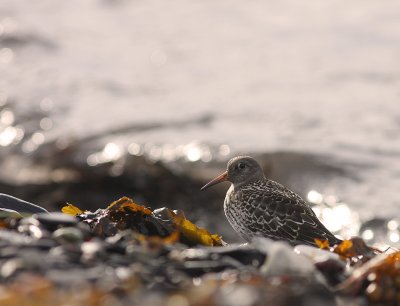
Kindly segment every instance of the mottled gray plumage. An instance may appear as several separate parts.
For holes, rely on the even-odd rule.
[[[262,236],[277,240],[285,240],[293,244],[302,244],[315,245],[314,238],[328,240],[330,245],[342,242],[337,238],[320,222],[315,214],[306,202],[298,195],[282,185],[274,181],[265,178],[261,167],[253,158],[246,156],[240,156],[230,160],[228,164],[227,171],[203,187],[204,189],[222,181],[230,181],[232,184],[227,193],[224,204],[224,210],[227,218],[234,230],[240,234],[245,240],[249,241],[255,236]]]

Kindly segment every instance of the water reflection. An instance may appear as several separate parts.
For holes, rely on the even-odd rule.
[[[40,103],[40,107],[43,112],[48,112],[52,110],[54,106],[53,100],[47,97],[43,99],[42,100]]]
[[[116,161],[122,156],[123,152],[121,147],[115,143],[111,142],[105,145],[102,151],[94,153],[93,153],[88,156],[86,161],[89,166],[96,166],[100,164],[113,162]]]
[[[307,200],[312,203],[315,204],[321,204],[323,200],[323,195],[318,192],[314,190],[312,190],[308,192],[307,196]]]
[[[13,124],[15,119],[14,114],[11,110],[7,109],[4,109],[0,114],[0,122],[5,125],[11,125]]]
[[[175,145],[167,143],[160,145],[149,142],[142,144],[134,142],[130,143],[126,146],[122,145],[117,146],[115,143],[107,143],[101,151],[89,154],[87,161],[88,166],[96,166],[103,163],[117,161],[122,157],[135,156],[133,157],[144,156],[149,162],[163,162],[168,163],[180,160],[188,162],[210,162],[214,159],[219,160],[225,160],[230,152],[230,147],[226,144],[219,146],[213,146],[196,141],[194,141],[184,145]]]
[[[111,161],[116,160],[121,157],[122,153],[122,151],[120,147],[116,144],[112,142],[108,143],[107,143],[104,148],[102,154],[103,159],[106,161]]]
[[[42,119],[41,119],[39,124],[41,129],[46,131],[50,130],[53,126],[53,122],[50,118],[46,117]]]
[[[213,155],[211,151],[211,149],[208,145],[197,142],[192,142],[183,147],[183,155],[185,159],[191,162],[195,162],[200,160],[204,162],[210,162],[212,159]]]
[[[399,242],[400,238],[399,232],[397,231],[389,231],[388,233],[388,237],[391,242],[395,243]]]
[[[197,161],[201,158],[202,153],[200,148],[197,146],[195,146],[189,145],[187,149],[185,150],[185,154],[188,160],[192,162]]]
[[[390,220],[387,224],[388,229],[392,231],[400,230],[399,229],[399,222],[396,220]]]
[[[224,144],[220,146],[219,149],[219,154],[223,156],[227,156],[229,155],[231,151],[229,146],[225,144]]]
[[[7,127],[1,132],[0,133],[0,146],[4,146],[2,147],[8,146],[13,143],[18,134],[16,128],[12,127]]]
[[[162,159],[163,149],[161,146],[153,145],[147,145],[147,148],[149,149],[146,150],[148,158],[150,161],[155,162],[159,161]]]
[[[176,147],[171,144],[165,144],[164,146],[163,144],[162,155],[163,153],[162,159],[166,161],[167,162],[171,162],[176,160],[176,155],[177,157],[176,151]]]
[[[29,154],[37,150],[45,141],[45,136],[43,133],[39,132],[36,132],[32,134],[31,137],[22,144],[22,151],[25,153]]]
[[[33,142],[31,141],[33,140],[27,140],[29,141],[25,141],[22,145],[22,151],[27,154],[29,154],[35,151],[36,149],[37,151],[38,146]]]
[[[361,226],[360,232],[360,236],[364,239],[370,244],[378,246],[382,249],[392,246],[400,249],[400,235],[399,220],[395,219],[374,218],[367,221]]]
[[[371,229],[367,229],[363,231],[362,236],[363,239],[369,241],[373,239],[375,235],[374,236],[374,231]]]
[[[32,136],[31,139],[32,143],[37,146],[39,146],[43,144],[45,140],[45,138],[44,134],[39,132],[35,132]]]
[[[359,236],[365,240],[367,244],[371,245],[379,249],[384,250],[391,246],[391,247],[400,248],[400,237],[399,220],[394,219],[376,218],[371,219],[361,223],[359,216],[349,208],[347,204],[340,202],[335,196],[328,196],[321,194],[314,190],[310,190],[307,196],[307,199],[310,203],[314,212],[326,227],[335,234],[345,239],[355,236]]]
[[[141,146],[137,143],[132,143],[128,145],[128,153],[132,155],[139,156],[143,154]]]
[[[53,129],[54,124],[48,113],[46,115],[40,112],[31,114],[28,117],[18,113],[14,110],[13,104],[8,103],[8,97],[6,93],[0,91],[0,146],[5,147],[9,147],[21,144],[21,149],[23,153],[29,154],[36,150],[46,142],[46,134],[44,133]],[[45,101],[43,109],[50,110],[52,107],[52,101],[51,104],[47,98],[42,100]]]
[[[314,212],[324,225],[335,234],[343,238],[348,238],[357,235],[361,224],[358,214],[352,211],[351,210],[346,203],[340,202],[335,196],[326,196],[314,190],[310,190],[307,195],[307,199],[310,203]]]
[[[15,120],[15,116],[12,110],[8,108],[4,108],[4,109],[0,111],[0,146],[5,147],[12,145],[18,144],[24,136],[24,129],[18,126],[13,126]]]

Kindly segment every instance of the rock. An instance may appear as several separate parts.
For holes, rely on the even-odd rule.
[[[256,288],[249,286],[237,286],[231,285],[231,293],[227,294],[223,291],[218,292],[219,294],[218,299],[223,301],[225,305],[236,306],[248,306],[257,305],[257,301],[260,297],[260,294]]]
[[[73,227],[62,227],[64,228],[57,229],[52,235],[53,238],[58,241],[62,243],[65,242],[74,243],[78,243],[83,241],[83,239],[84,235],[83,235],[82,231],[77,228]]]
[[[338,260],[328,259],[327,260],[315,263],[316,268],[325,276],[325,278],[331,286],[335,286],[345,280],[347,276],[345,272],[346,270],[346,264],[343,262]]]
[[[181,250],[177,249],[172,250],[169,255],[168,258],[176,261],[176,268],[187,274],[191,277],[199,277],[207,273],[212,272],[216,273],[227,270],[246,270],[248,269],[256,271],[265,260],[265,254],[256,249],[253,246],[237,244],[223,247],[204,247],[184,249]]]
[[[43,213],[48,212],[47,210],[37,205],[28,202],[9,195],[0,193],[0,208],[3,208],[13,210],[19,213]]]
[[[12,218],[22,218],[22,215],[16,211],[11,209],[1,208],[0,209],[0,218],[7,218],[11,217]]]
[[[8,278],[14,275],[16,272],[24,269],[24,264],[22,260],[17,258],[15,258],[13,259],[8,260],[1,266],[0,273],[1,277],[4,278]]]
[[[213,272],[214,273],[223,271],[229,269],[241,269],[242,265],[236,261],[227,259],[221,259],[217,260],[212,260],[190,261],[186,261],[181,265],[176,268],[182,271],[186,274],[191,277],[198,277],[202,276],[207,273]]]
[[[106,254],[105,250],[104,245],[101,240],[94,239],[94,240],[86,242],[84,242],[81,246],[82,253],[83,259],[85,262],[98,260],[106,257]]]
[[[47,229],[51,231],[53,231],[60,227],[67,226],[73,226],[77,224],[79,220],[75,217],[61,213],[57,212],[53,212],[51,213],[41,213],[34,215],[34,219],[35,218]]]
[[[294,275],[314,274],[316,270],[311,260],[305,256],[295,253],[292,246],[285,242],[278,241],[274,241],[270,239],[258,237],[253,240],[251,244],[255,245],[259,249],[267,254],[267,259],[261,267],[260,270],[264,275],[269,276]]]
[[[306,245],[298,245],[294,247],[294,251],[295,253],[303,255],[309,258],[314,263],[322,262],[326,261],[330,259],[339,261],[340,259],[339,255],[335,253],[325,250],[310,246]]]
[[[34,238],[24,235],[14,231],[6,230],[0,230],[0,246],[5,245],[9,245],[24,246],[32,244],[35,240]]]
[[[294,252],[305,256],[309,258],[313,262],[315,266],[325,277],[329,284],[333,286],[336,285],[344,280],[346,276],[345,274],[346,264],[345,262],[341,260],[339,255],[335,253],[325,250],[313,247],[306,245],[299,245],[294,248]]]
[[[257,268],[264,262],[265,258],[265,254],[257,249],[250,245],[237,244],[233,244],[228,246],[214,248],[216,247],[194,248],[186,249],[180,252],[172,252],[170,256],[177,258],[182,261],[189,260],[219,260],[224,257],[232,259],[245,266],[252,266]]]

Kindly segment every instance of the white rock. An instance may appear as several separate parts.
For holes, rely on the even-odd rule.
[[[341,260],[338,254],[325,250],[310,246],[306,245],[298,245],[294,248],[294,252],[297,254],[303,255],[308,258],[314,263],[321,262],[323,262],[329,259],[337,260]]]
[[[260,270],[264,275],[271,276],[283,275],[316,274],[316,269],[312,261],[307,257],[294,252],[292,247],[287,243],[279,241],[275,241],[264,238],[255,238],[252,243],[259,249],[267,254],[266,262],[261,266]]]

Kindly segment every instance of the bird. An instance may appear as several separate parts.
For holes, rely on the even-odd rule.
[[[249,156],[238,156],[229,160],[226,171],[209,182],[200,189],[204,190],[221,182],[229,181],[231,185],[224,200],[224,212],[233,229],[245,240],[249,242],[255,237],[265,237],[275,240],[284,240],[293,245],[302,244],[317,246],[316,239],[327,240],[330,246],[339,244],[343,241],[336,237],[323,225],[309,205],[299,195],[277,182],[266,178],[260,165],[255,159]]]

